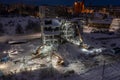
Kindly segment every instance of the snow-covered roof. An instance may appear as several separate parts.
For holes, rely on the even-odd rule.
[[[111,24],[112,20],[111,19],[107,19],[99,20],[101,19],[96,20],[98,19],[92,19],[94,20],[89,20],[89,23],[93,23],[104,24]]]
[[[50,27],[50,26],[54,28],[57,27],[61,27],[59,26],[63,23],[58,19],[44,19],[44,27]],[[46,23],[48,20],[48,24]],[[45,23],[45,21],[46,21],[46,22]]]

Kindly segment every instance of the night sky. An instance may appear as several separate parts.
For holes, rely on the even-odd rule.
[[[77,1],[75,0],[0,0],[0,2],[5,3],[19,3],[19,2],[27,4],[39,5],[43,4],[54,5],[73,5],[74,1]],[[88,5],[119,5],[120,7],[120,0],[85,0],[85,4]],[[82,0],[77,0],[80,1]]]

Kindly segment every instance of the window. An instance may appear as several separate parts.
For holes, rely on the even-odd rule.
[[[52,24],[52,20],[45,20],[45,25],[47,25]]]

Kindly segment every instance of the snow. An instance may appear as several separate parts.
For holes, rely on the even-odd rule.
[[[86,64],[85,62],[84,64],[85,58],[85,56],[81,54],[80,50],[78,46],[67,43],[62,45],[61,45],[59,49],[60,54],[61,54],[64,59],[66,64],[67,64],[68,61],[68,65],[64,67],[58,67],[60,66],[55,67],[55,71],[56,70],[61,73],[59,74],[55,72],[53,74],[55,79],[60,80],[75,80],[84,79],[82,80],[90,79],[95,80],[97,77],[98,79],[99,80],[99,77],[101,77],[99,73],[100,73],[100,71],[99,67],[95,69],[88,71],[89,69],[90,68],[86,68]],[[36,40],[28,43],[16,45],[11,45],[11,49],[9,50],[13,50],[12,49],[19,51],[18,52],[18,55],[15,55],[13,59],[16,59],[18,56],[22,61],[23,59],[23,57],[26,56],[26,61],[27,61],[25,64],[23,62],[15,64],[10,62],[6,63],[7,64],[7,68],[3,69],[3,70],[7,71],[6,70],[10,71],[9,70],[13,72],[17,69],[16,77],[17,75],[24,77],[23,75],[26,75],[26,78],[27,80],[29,77],[27,77],[31,75],[30,74],[35,75],[34,76],[34,78],[32,77],[30,77],[32,79],[28,79],[31,80],[37,80],[35,79],[39,80],[40,79],[36,77],[38,76],[37,72],[40,72],[42,68],[38,66],[41,64],[47,64],[48,66],[50,65],[48,57],[47,57],[45,61],[45,57],[43,60],[38,58],[37,60],[37,58],[31,61],[29,60],[28,62],[27,59],[31,58],[30,57],[32,56],[30,56],[32,52],[34,52],[35,49],[40,46],[40,40]],[[19,69],[24,69],[25,66],[27,66],[28,70],[31,70],[29,71],[31,72],[27,71],[29,73],[22,73],[24,74],[19,75],[20,74]],[[43,79],[48,80],[52,80],[53,78],[53,77],[48,78],[49,73],[46,72],[46,79],[44,76]],[[90,61],[91,63],[95,60],[93,59],[88,59],[89,66],[90,64],[91,66]],[[73,73],[67,73],[70,71],[72,70],[75,72]],[[94,77],[96,74],[96,78],[95,78],[92,76],[94,73]],[[64,75],[68,75],[68,77],[64,77]],[[19,52],[20,49],[21,52]],[[31,68],[31,69],[29,68],[30,66]],[[86,72],[87,70],[88,72]],[[88,67],[88,64],[87,66]],[[41,75],[42,77],[42,74]]]
[[[84,52],[84,54],[89,54],[87,55],[92,54],[90,55],[94,54],[98,54],[102,52],[103,48],[98,49],[97,47],[95,50],[95,48],[91,50],[85,49],[84,48],[80,50],[82,51],[80,52]]]
[[[112,19],[99,20],[95,20],[97,19],[93,20],[95,19],[91,20],[90,19],[89,23],[93,23],[104,24],[111,24]]]
[[[48,19],[50,18],[46,19],[47,18],[43,19],[44,23],[44,27],[51,27],[52,25],[52,28],[60,27],[62,23],[59,19],[55,18],[56,19],[50,19],[52,18]],[[45,24],[45,21],[51,21],[51,23],[47,24]]]
[[[120,28],[120,19],[118,18],[115,19],[114,18],[111,24],[110,31],[116,32],[115,31]]]
[[[51,50],[53,46],[52,45],[50,46],[44,46],[44,48],[43,48],[41,53],[47,53],[45,52],[49,53]]]
[[[108,61],[106,64],[105,75],[106,80],[118,80],[113,78],[120,75],[119,74],[120,72],[119,67],[120,65],[116,63],[115,63],[117,58],[112,56],[96,55],[100,53],[102,54],[102,51],[105,49],[111,49],[115,47],[120,47],[120,42],[119,44],[120,38],[112,39],[101,40],[97,40],[96,38],[111,37],[119,37],[117,34],[109,35],[105,33],[91,33],[91,31],[93,28],[85,26],[83,32],[82,36],[85,44],[92,46],[94,48],[90,49],[87,49],[81,48],[78,46],[70,43],[66,43],[59,46],[58,51],[59,54],[61,55],[65,62],[65,65],[63,66],[58,66],[50,68],[51,64],[50,59],[50,57],[48,56],[42,59],[38,57],[38,58],[30,60],[32,57],[33,56],[32,54],[33,52],[34,54],[38,47],[42,45],[42,43],[40,39],[31,40],[26,43],[22,44],[18,44],[12,45],[7,44],[6,46],[2,47],[0,47],[0,50],[2,50],[2,53],[7,53],[12,55],[10,56],[12,60],[4,64],[1,64],[4,66],[1,68],[4,73],[11,72],[13,72],[14,79],[16,77],[20,78],[18,79],[20,80],[24,80],[21,78],[25,78],[27,80],[69,80],[101,80],[102,69],[103,67],[103,60]],[[48,52],[50,52],[51,46],[47,47],[48,46],[44,46],[46,47],[43,51],[43,53]],[[112,63],[113,62],[112,67],[107,63]],[[110,45],[114,43],[117,45],[113,46],[112,46]],[[94,56],[89,56],[89,54],[94,54]],[[29,70],[27,71],[25,70],[26,67]],[[23,70],[27,72],[21,72],[21,70]],[[17,62],[15,64],[15,61],[19,61]],[[50,76],[52,74],[55,76]],[[1,46],[3,45],[0,42]],[[14,74],[15,72],[16,69],[16,74]],[[44,67],[42,66],[40,65],[44,65]],[[48,72],[47,69],[48,68],[49,71]],[[16,54],[17,52],[17,55],[13,55]],[[12,35],[14,33],[13,31]],[[115,60],[112,59],[115,58]],[[41,71],[44,70],[44,72]],[[11,78],[10,78],[11,80],[13,79]],[[51,70],[52,68],[52,71],[50,71]],[[25,58],[25,62],[24,60]],[[116,20],[115,21],[116,23]],[[119,59],[119,56],[118,57]],[[7,67],[4,67],[5,66]],[[118,70],[115,70],[116,69]]]

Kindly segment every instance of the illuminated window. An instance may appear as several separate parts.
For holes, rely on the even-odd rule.
[[[73,3],[76,5],[77,5],[77,2]]]

